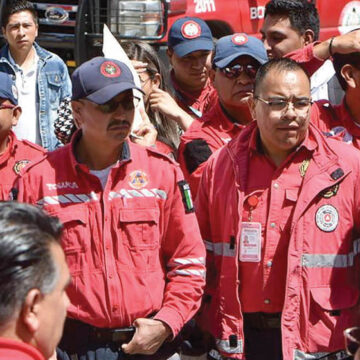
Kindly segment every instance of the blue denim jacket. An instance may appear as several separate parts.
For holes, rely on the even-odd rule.
[[[71,97],[71,93],[72,89],[67,67],[61,58],[55,54],[48,51],[34,43],[35,49],[39,58],[37,72],[37,90],[36,97],[40,135],[42,146],[50,151],[62,144],[56,137],[54,131],[54,123],[57,117],[57,111],[62,100],[67,97]],[[5,45],[0,51],[0,71],[8,73],[15,76],[15,70],[8,57],[8,45]]]

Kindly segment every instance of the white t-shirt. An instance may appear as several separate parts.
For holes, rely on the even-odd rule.
[[[37,144],[41,145],[41,141],[39,125],[37,118],[36,93],[37,69],[39,57],[34,49],[34,60],[30,69],[25,73],[23,69],[16,64],[9,51],[9,57],[10,61],[14,66],[16,78],[15,82],[18,92],[18,102],[22,109],[22,113],[17,124],[13,129],[16,135],[20,139],[25,139]]]
[[[335,75],[335,71],[331,60],[326,60],[322,66],[311,76],[311,94],[313,101],[325,99],[328,100],[329,97],[328,92],[328,83],[333,76]]]
[[[103,189],[104,189],[109,175],[111,168],[116,164],[113,164],[108,167],[104,169],[100,170],[90,170],[90,173],[96,176],[100,181]]]

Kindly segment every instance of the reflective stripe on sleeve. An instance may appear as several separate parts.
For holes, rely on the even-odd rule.
[[[229,340],[216,339],[216,344],[218,349],[229,354],[238,354],[243,353],[243,343],[242,339],[239,339],[237,342],[237,346],[235,347],[230,347],[230,343]]]
[[[204,241],[204,245],[205,243],[206,250],[214,253],[214,255],[224,256],[231,257],[235,257],[236,255],[236,251],[234,247],[234,249],[230,249],[230,244],[228,243],[213,243],[209,241],[205,240]]]
[[[302,254],[302,266],[310,268],[342,268],[349,267],[353,266],[355,256],[360,253],[360,239],[356,239],[353,244],[353,251],[347,254]]]
[[[205,270],[187,269],[175,269],[177,270],[170,271],[168,274],[169,277],[173,277],[174,275],[189,276],[198,276],[204,278],[205,278],[206,272]]]
[[[306,353],[299,350],[294,350],[294,355],[293,360],[313,360],[317,359],[326,360],[339,360],[348,359],[349,357],[346,353],[345,351],[340,351],[333,353],[326,353],[322,352],[316,353]]]
[[[204,265],[205,263],[205,259],[204,257],[200,257],[198,258],[177,258],[173,260],[173,264],[169,265],[171,267],[181,265],[199,265],[197,264]]]

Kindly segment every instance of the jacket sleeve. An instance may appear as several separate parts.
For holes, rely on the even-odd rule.
[[[194,212],[190,191],[187,183],[183,180],[183,176],[178,166],[175,166],[174,171],[172,190],[169,191],[168,200],[165,205],[164,212],[164,232],[161,241],[161,248],[166,269],[167,282],[164,293],[163,306],[154,318],[165,322],[171,329],[175,337],[186,322],[190,320],[195,314],[199,308],[205,282],[205,250],[204,245],[201,239],[200,233]]]
[[[318,44],[318,42],[315,42],[308,45],[303,48],[298,49],[285,55],[285,57],[287,57],[299,63],[307,72],[309,76],[311,76],[323,65],[324,61],[324,60],[321,59],[316,57],[315,56],[313,52],[314,46]]]

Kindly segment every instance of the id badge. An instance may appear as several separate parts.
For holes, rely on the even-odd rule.
[[[243,262],[260,262],[261,258],[261,223],[251,222],[242,222],[242,226],[241,233],[239,255],[239,260]]]

